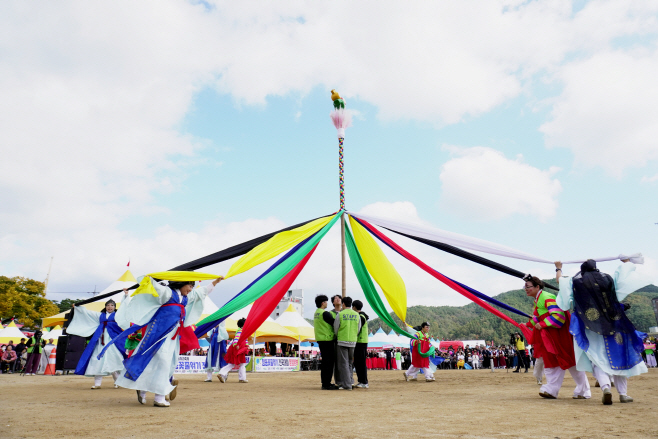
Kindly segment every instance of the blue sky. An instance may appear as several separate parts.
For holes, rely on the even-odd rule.
[[[237,243],[338,209],[337,138],[329,117],[332,87],[342,94],[355,119],[344,141],[347,208],[429,225],[510,246],[551,260],[643,252],[648,262],[641,269],[648,278],[658,281],[658,208],[655,202],[658,186],[657,41],[657,7],[650,2],[483,2],[476,10],[460,3],[396,5],[378,11],[344,2],[322,5],[245,3],[241,8],[224,2],[192,3],[180,2],[142,3],[127,17],[118,5],[81,5],[73,3],[35,15],[28,5],[3,5],[2,24],[7,29],[0,80],[3,139],[0,182],[0,274],[44,279],[50,256],[55,256],[49,287],[50,298],[81,297],[96,286],[100,290],[121,274],[129,257],[134,275],[162,270]],[[482,269],[400,238],[399,242],[449,276],[491,294],[519,286],[517,280]],[[294,286],[306,290],[309,301],[317,293],[335,294],[340,286],[338,233],[332,230]],[[465,304],[464,300],[394,255],[389,256],[407,283],[410,304]],[[262,268],[226,282],[213,299],[220,304],[250,281]],[[548,265],[496,258],[522,271],[551,276],[554,270]],[[347,289],[361,296],[352,274]],[[209,267],[220,275],[228,266]],[[616,262],[601,266],[611,272]]]

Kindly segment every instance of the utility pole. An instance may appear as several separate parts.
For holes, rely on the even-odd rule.
[[[51,272],[52,264],[54,257],[55,256],[51,256],[49,267],[46,278],[44,282],[45,286],[44,287],[44,296],[46,295],[49,281],[50,274]]]

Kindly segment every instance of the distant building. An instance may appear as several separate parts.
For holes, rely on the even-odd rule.
[[[287,291],[277,306],[272,313],[270,317],[276,320],[291,304],[299,314],[303,316],[303,289],[293,289],[288,291]]]

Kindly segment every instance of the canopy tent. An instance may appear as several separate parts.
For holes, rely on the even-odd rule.
[[[59,337],[62,336],[63,331],[61,326],[59,325],[58,325],[48,332],[44,332],[42,336],[42,339],[47,341],[48,340],[52,338],[56,342]]]
[[[264,342],[279,342],[293,344],[298,344],[298,335],[276,322],[269,316],[250,337],[256,337],[257,341]],[[249,305],[244,308],[236,312],[225,320],[225,328],[232,338],[238,330],[237,322],[242,318],[247,318],[253,305]]]
[[[314,327],[307,322],[295,309],[291,303],[288,308],[274,321],[297,335],[300,341],[315,340]]]
[[[10,341],[13,341],[14,345],[20,344],[20,338],[29,338],[25,334],[20,331],[13,320],[12,320],[4,329],[0,330],[0,344],[6,344]]]
[[[119,278],[98,294],[98,296],[114,291],[132,286],[137,282],[130,270],[126,270]],[[118,308],[125,295],[121,290],[109,298],[105,298],[81,305],[88,309],[99,312],[104,308],[106,302],[110,300],[110,299],[115,301]],[[51,327],[57,325],[63,325],[66,320],[66,315],[69,311],[64,311],[53,316],[44,318],[42,321],[42,327]]]

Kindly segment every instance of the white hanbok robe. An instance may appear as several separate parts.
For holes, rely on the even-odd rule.
[[[177,364],[180,347],[180,337],[172,338],[180,325],[176,324],[172,330],[166,335],[165,340],[137,380],[133,381],[125,377],[126,370],[122,367],[116,383],[121,387],[164,395],[168,394],[175,388],[169,383]],[[158,298],[148,294],[141,294],[134,296],[128,305],[122,305],[114,318],[121,327],[129,327],[131,322],[138,325],[143,325],[149,322],[161,306],[168,302],[172,297],[172,291],[168,286],[164,286],[152,280],[151,282],[158,294]],[[197,322],[200,318],[204,308],[203,303],[205,298],[212,290],[214,286],[211,282],[208,286],[198,287],[189,293],[187,297],[188,301],[185,307],[185,315],[184,326],[189,326]],[[180,300],[184,297],[177,290]],[[138,352],[141,342],[134,352]]]
[[[613,370],[610,365],[606,351],[606,347],[603,336],[585,328],[585,334],[589,342],[589,347],[587,351],[582,350],[574,338],[574,347],[577,371],[592,372],[592,363],[609,375],[614,375],[628,377],[639,375],[648,372],[646,364],[642,361],[630,369],[624,370]],[[648,284],[643,280],[638,276],[633,275],[636,267],[632,262],[622,264],[616,271],[613,277],[617,297],[620,302],[631,293]],[[573,277],[560,277],[559,282],[559,292],[556,298],[557,306],[565,311],[571,309],[573,301]]]
[[[124,346],[118,346],[114,345],[109,348],[101,359],[97,357],[105,347],[98,338],[84,376],[106,376],[122,369],[124,359],[119,348],[125,351]],[[94,334],[100,324],[99,320],[102,312],[90,310],[82,306],[76,306],[73,318],[66,330],[68,334],[76,335],[82,337],[88,337]],[[112,339],[107,330],[104,331],[104,340],[107,345]],[[130,297],[125,297],[122,303],[122,307],[127,305],[130,301]],[[128,328],[118,324],[123,329]]]
[[[214,369],[211,365],[213,356],[217,356],[220,354],[217,352],[213,352],[212,345],[210,345],[207,354],[208,366],[205,370],[208,372],[218,373],[220,369],[220,360],[218,357]],[[218,342],[224,341],[229,339],[229,335],[225,328],[225,321],[222,321],[218,326],[218,331],[217,338]]]

